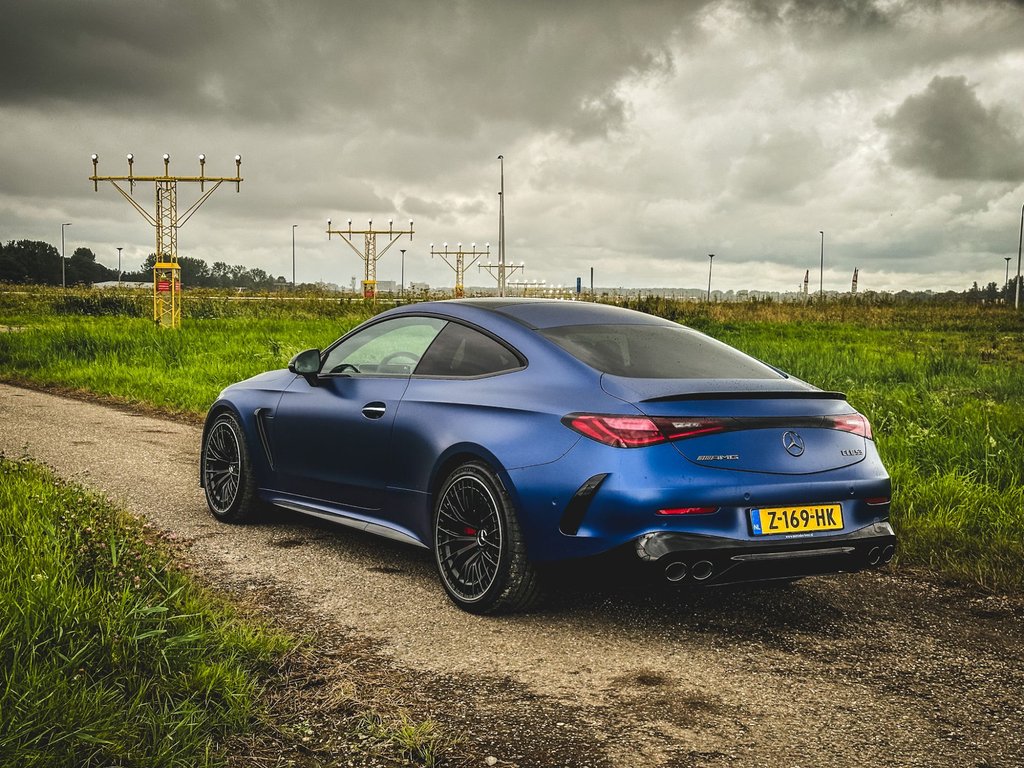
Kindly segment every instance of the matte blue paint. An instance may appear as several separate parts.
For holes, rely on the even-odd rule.
[[[749,510],[761,506],[834,502],[843,503],[844,530],[809,534],[807,541],[863,530],[888,517],[888,507],[869,507],[865,499],[891,495],[890,481],[872,441],[836,430],[798,427],[807,449],[802,457],[791,457],[783,448],[784,419],[857,413],[845,400],[791,377],[758,380],[634,379],[606,375],[586,365],[537,333],[536,328],[593,324],[674,325],[660,318],[605,305],[544,300],[479,299],[406,305],[384,313],[349,334],[388,317],[425,315],[463,323],[504,341],[527,361],[519,371],[465,379],[419,376],[325,375],[314,385],[287,371],[273,371],[227,387],[212,408],[208,424],[221,409],[231,409],[242,423],[262,495],[270,501],[301,503],[322,512],[382,526],[431,547],[433,499],[447,469],[468,459],[482,460],[495,470],[513,501],[532,560],[555,561],[605,553],[655,531],[695,534],[744,543],[762,539]],[[724,433],[637,449],[609,448],[562,425],[561,418],[575,412],[627,415],[778,418],[779,426]],[[560,533],[558,522],[574,494],[591,476],[603,473],[608,475],[592,499],[576,536]],[[254,411],[266,408],[275,469],[270,468],[255,428]],[[717,506],[714,514],[664,516],[657,510],[692,506]],[[367,404],[384,405],[384,416],[370,419],[362,412]],[[739,459],[699,458],[733,455]]]

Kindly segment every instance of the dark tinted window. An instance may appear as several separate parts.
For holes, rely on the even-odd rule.
[[[583,362],[605,373],[632,378],[670,378],[693,379],[732,378],[741,379],[776,379],[784,377],[768,366],[721,342],[682,326],[630,325],[581,325],[556,327],[538,331],[543,335]]]
[[[476,376],[497,373],[522,367],[522,363],[512,351],[498,342],[479,332],[454,322],[449,322],[426,351],[415,371],[415,375],[436,376]]]

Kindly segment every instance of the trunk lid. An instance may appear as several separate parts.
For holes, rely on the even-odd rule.
[[[610,394],[631,404],[651,418],[668,417],[670,425],[681,430],[707,425],[718,431],[672,441],[682,458],[699,466],[736,471],[795,475],[819,473],[852,465],[862,461],[866,454],[866,437],[849,430],[858,426],[860,417],[841,393],[822,391],[796,379],[762,380],[705,379],[701,380],[632,379],[604,375],[601,386]]]

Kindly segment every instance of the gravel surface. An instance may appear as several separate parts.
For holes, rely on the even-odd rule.
[[[474,765],[493,755],[500,766],[965,766],[995,768],[1024,766],[1024,598],[988,595],[886,572],[808,579],[786,587],[720,589],[696,594],[618,585],[606,573],[596,584],[580,577],[552,595],[539,611],[526,616],[482,618],[462,613],[445,600],[428,553],[327,524],[287,517],[273,524],[239,527],[220,525],[209,515],[196,479],[200,432],[197,426],[0,384],[0,450],[11,459],[27,456],[50,465],[62,476],[90,486],[179,538],[208,579],[229,589],[278,596],[282,611],[295,604],[291,619],[369,647],[374,662],[391,670],[418,712],[466,734]]]

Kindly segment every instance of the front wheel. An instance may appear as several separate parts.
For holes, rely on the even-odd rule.
[[[252,465],[241,425],[233,414],[225,412],[218,416],[207,433],[202,448],[201,461],[203,485],[209,509],[218,520],[230,523],[250,522],[254,519],[260,507]]]
[[[479,614],[524,611],[537,601],[540,591],[537,573],[528,560],[518,521],[510,499],[494,472],[482,462],[468,462],[457,468],[444,482],[436,501],[433,519],[435,559],[444,588],[454,603],[464,610]]]

